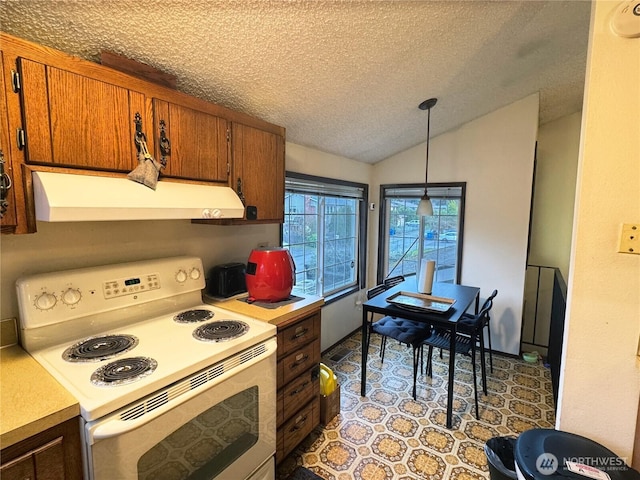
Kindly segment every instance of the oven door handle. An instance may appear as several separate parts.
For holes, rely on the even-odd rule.
[[[195,389],[180,395],[179,399],[175,399],[164,404],[149,412],[149,411],[132,420],[122,420],[119,412],[105,418],[88,428],[88,433],[91,440],[91,444],[98,440],[102,440],[127,433],[145,425],[172,409],[184,403],[194,397],[202,393],[202,389]]]

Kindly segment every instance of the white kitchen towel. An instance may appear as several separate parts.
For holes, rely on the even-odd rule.
[[[419,293],[431,294],[432,292],[433,279],[435,270],[435,261],[423,259],[421,262],[421,264],[418,276],[417,289]]]

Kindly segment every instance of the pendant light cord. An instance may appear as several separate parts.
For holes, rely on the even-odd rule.
[[[429,106],[428,111],[427,134],[426,155],[425,178],[425,187],[424,191],[425,197],[427,194],[428,171],[429,148],[430,140],[430,115],[431,109]]]

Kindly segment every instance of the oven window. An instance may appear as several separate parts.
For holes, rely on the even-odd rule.
[[[137,466],[139,480],[184,480],[213,479],[257,442],[259,433],[258,386],[253,386],[217,404],[180,427],[149,450],[139,460]]]

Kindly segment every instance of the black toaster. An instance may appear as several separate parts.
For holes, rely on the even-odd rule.
[[[241,263],[228,263],[212,267],[208,273],[206,282],[207,286],[207,293],[212,296],[227,298],[247,291],[245,276],[245,264]]]

